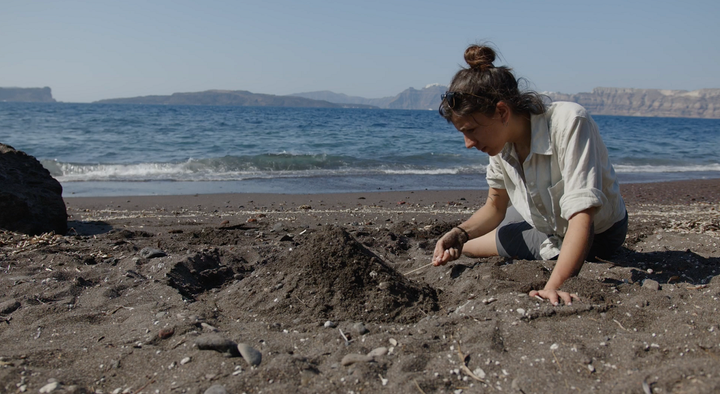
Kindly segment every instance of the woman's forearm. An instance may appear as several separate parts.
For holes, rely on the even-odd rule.
[[[565,236],[557,262],[553,270],[550,278],[546,284],[545,290],[556,290],[569,278],[575,275],[580,271],[592,242],[594,228],[593,221],[595,209],[591,208],[574,214],[569,221],[568,229]]]

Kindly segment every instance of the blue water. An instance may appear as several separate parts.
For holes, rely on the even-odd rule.
[[[0,141],[36,157],[62,183],[65,195],[88,196],[215,193],[236,192],[303,193],[403,190],[487,189],[484,177],[488,157],[481,152],[465,149],[462,136],[434,111],[297,108],[73,104],[0,103]],[[720,177],[720,159],[715,151],[720,145],[720,120],[594,116],[622,182],[637,182]]]

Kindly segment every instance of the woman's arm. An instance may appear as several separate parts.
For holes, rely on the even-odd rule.
[[[593,221],[596,208],[589,208],[575,214],[570,218],[567,232],[562,244],[560,255],[548,281],[542,291],[530,291],[529,296],[538,296],[550,300],[554,305],[558,304],[561,298],[568,306],[576,296],[563,291],[558,290],[565,281],[579,272],[584,262],[591,245],[594,230]]]
[[[487,199],[485,204],[468,219],[459,226],[451,230],[438,240],[434,251],[433,260],[434,265],[438,266],[459,258],[462,252],[463,245],[470,240],[484,235],[495,229],[504,219],[509,202],[509,195],[505,189],[498,189],[490,188]]]

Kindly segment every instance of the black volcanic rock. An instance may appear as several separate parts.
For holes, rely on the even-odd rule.
[[[53,232],[64,235],[67,231],[67,216],[65,204],[62,198],[62,187],[58,181],[51,176],[48,170],[44,168],[40,162],[33,157],[8,145],[0,144],[0,228],[30,235],[37,235],[48,232]]]
[[[7,102],[57,102],[52,97],[51,89],[48,86],[43,88],[0,88],[0,102],[4,101]]]

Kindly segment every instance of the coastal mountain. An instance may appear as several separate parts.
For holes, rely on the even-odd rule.
[[[52,98],[51,88],[47,87],[39,88],[18,88],[14,87],[4,88],[0,87],[0,102],[56,102],[56,100]]]
[[[369,108],[370,106],[358,104],[344,104],[291,96],[281,96],[252,93],[248,91],[213,90],[188,93],[175,93],[171,95],[157,95],[127,98],[107,99],[94,102],[101,104],[141,104],[164,105],[206,105],[229,106],[259,106],[282,107],[306,107],[329,108]]]
[[[315,100],[327,101],[333,103],[367,105],[382,108],[387,108],[387,104],[392,101],[395,97],[389,97],[369,99],[357,96],[349,96],[345,94],[332,92],[327,90],[323,91],[307,92],[293,94],[290,96],[302,97]]]
[[[590,93],[567,94],[559,93],[544,93],[554,101],[572,101],[582,105],[592,114],[603,115],[665,117],[712,118],[720,118],[720,89],[703,89],[694,91],[674,90],[642,89],[597,87]]]
[[[371,99],[355,96],[350,96],[329,91],[320,91],[300,93],[293,94],[292,96],[303,97],[316,100],[323,100],[335,103],[358,104],[364,104],[386,109],[438,109],[440,102],[440,95],[446,91],[448,87],[438,84],[432,84],[420,89],[409,88],[393,97],[388,97]]]

